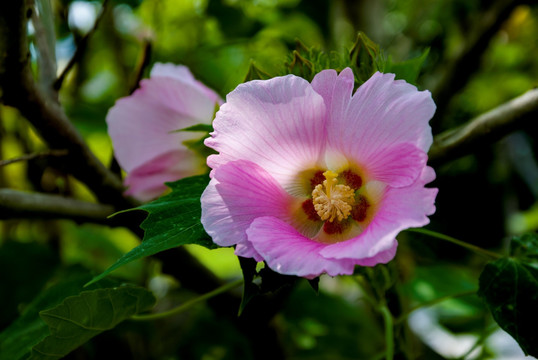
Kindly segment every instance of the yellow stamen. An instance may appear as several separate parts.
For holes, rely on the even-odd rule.
[[[355,200],[355,194],[353,189],[346,185],[340,184],[337,185],[337,180],[338,174],[329,170],[323,173],[325,179],[322,184],[318,184],[314,189],[312,193],[314,208],[322,220],[331,222],[336,218],[339,222],[349,217],[353,205]]]

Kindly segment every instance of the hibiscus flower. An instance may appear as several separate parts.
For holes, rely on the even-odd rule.
[[[236,246],[236,255],[265,261],[270,268],[279,273],[313,278],[323,273],[331,275],[352,274],[356,265],[369,266],[388,262],[394,258],[397,246],[396,234],[407,228],[423,226],[429,222],[428,216],[434,213],[437,190],[424,187],[436,177],[433,169],[427,166],[427,152],[432,142],[432,133],[428,123],[436,109],[429,91],[421,91],[402,80],[394,80],[394,74],[376,73],[353,94],[354,77],[351,69],[346,68],[339,74],[333,70],[325,70],[316,75],[312,83],[293,75],[243,83],[228,95],[213,123],[214,131],[204,143],[219,153],[208,158],[208,165],[212,168],[210,182],[202,196],[202,224],[215,243],[222,246]]]
[[[207,169],[205,157],[191,150],[186,144],[202,137],[200,132],[176,131],[202,123],[210,125],[213,118],[216,104],[223,102],[216,93],[195,79],[187,67],[156,63],[152,69],[149,79],[142,80],[139,88],[132,95],[119,99],[107,115],[108,132],[113,142],[116,158],[121,167],[128,173],[124,183],[129,188],[125,193],[143,201],[150,200],[162,194],[166,187],[163,183],[194,175],[203,174]]]

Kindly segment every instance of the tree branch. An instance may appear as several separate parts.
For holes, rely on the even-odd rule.
[[[51,150],[38,153],[26,154],[15,158],[3,160],[0,160],[0,167],[19,162],[24,161],[32,160],[38,158],[47,157],[51,156],[58,157],[66,156],[68,153],[68,151],[64,149],[65,150]]]
[[[90,38],[95,32],[107,9],[107,5],[109,0],[104,0],[101,9],[100,13],[96,19],[92,28],[87,34],[82,37],[78,43],[75,51],[68,63],[62,71],[59,77],[55,80],[53,85],[54,89],[59,90],[61,87],[65,78],[69,72],[74,66],[81,59],[87,48],[88,44]]]
[[[452,59],[441,65],[442,72],[439,82],[432,88],[432,93],[437,105],[437,110],[435,118],[443,116],[448,105],[453,96],[466,85],[471,77],[479,67],[482,55],[489,45],[491,39],[498,31],[504,22],[510,15],[515,7],[520,4],[526,2],[521,0],[497,0],[488,3],[488,8],[476,17],[480,20],[474,23],[474,26],[465,38],[466,40],[458,54]]]
[[[21,0],[3,2],[0,6],[0,41],[2,45],[0,63],[0,83],[4,103],[18,109],[21,113],[36,129],[51,149],[66,149],[69,153],[60,165],[68,172],[87,185],[90,189],[102,203],[113,204],[119,208],[133,207],[133,203],[125,198],[122,193],[123,187],[121,180],[107,169],[103,165],[90,150],[80,134],[70,122],[60,105],[51,94],[42,92],[35,83],[28,59],[28,49],[26,35],[26,26],[27,18],[31,16],[32,10]]]
[[[32,11],[31,20],[35,30],[35,43],[40,55],[37,59],[39,66],[39,81],[44,91],[50,90],[53,83],[56,78],[56,73],[57,69],[55,51],[55,37],[52,10],[50,0],[32,0],[30,3],[34,11]]]
[[[152,50],[152,44],[149,38],[144,39],[142,44],[143,48],[135,69],[135,75],[129,90],[129,94],[132,94],[139,86],[139,84],[143,76],[144,72],[150,61]]]
[[[68,150],[68,155],[62,158],[61,166],[85,184],[94,193],[101,203],[113,205],[114,211],[135,207],[135,202],[123,196],[123,185],[120,179],[106,168],[89,149],[81,136],[70,122],[57,100],[42,92],[35,84],[30,66],[26,30],[27,21],[33,12],[24,0],[13,0],[11,1],[0,1],[0,96],[4,103],[18,109],[36,129],[52,150],[63,149]],[[193,284],[192,289],[198,292],[206,292],[208,287],[214,288],[220,286],[220,280],[210,271],[184,249],[180,248],[161,253],[157,257],[172,254],[169,274],[176,277],[180,282]],[[143,231],[137,226],[142,221],[133,221],[132,215],[117,219],[113,219],[107,224],[125,226],[136,234],[142,237]],[[43,211],[41,215],[46,216],[44,207],[37,202],[34,210],[20,211],[27,215],[37,215],[38,211]],[[16,212],[8,203],[2,205],[12,219]],[[103,218],[98,219],[97,214],[94,222],[100,223],[111,211],[104,215],[105,211],[101,208]],[[69,213],[65,210],[61,217],[69,218]],[[91,219],[85,216],[86,221]]]
[[[481,115],[462,126],[455,129],[452,129],[435,136],[433,144],[429,152],[429,162],[433,165],[438,165],[471,152],[482,145],[496,141],[510,132],[525,125],[529,121],[538,119],[538,89],[534,89],[528,91],[524,94]]]
[[[114,207],[109,205],[96,204],[55,195],[24,192],[10,189],[0,189],[0,219],[27,218],[58,218],[71,219],[80,222],[93,222],[104,223],[107,217],[114,212]]]

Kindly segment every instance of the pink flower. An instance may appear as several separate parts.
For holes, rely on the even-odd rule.
[[[127,173],[125,184],[128,188],[126,193],[144,201],[157,197],[166,189],[164,183],[185,177],[204,173],[207,169],[205,158],[186,147],[184,141],[201,139],[201,134],[196,132],[174,132],[200,123],[211,124],[216,104],[223,102],[216,93],[195,79],[187,67],[170,64],[155,64],[151,72],[150,79],[142,80],[139,88],[130,96],[118,100],[110,110],[106,119],[110,136],[113,142],[116,157],[120,165]]]
[[[224,246],[236,245],[236,255],[265,261],[270,268],[280,273],[313,278],[325,272],[332,276],[352,273],[356,265],[369,266],[390,261],[395,255],[397,245],[396,236],[402,229],[424,226],[435,211],[434,202],[438,190],[423,187],[435,178],[435,172],[425,164],[432,137],[428,122],[435,112],[435,105],[429,92],[419,90],[402,80],[394,81],[394,75],[376,73],[352,95],[355,77],[348,67],[338,75],[335,70],[325,70],[318,74],[311,83],[292,75],[242,84],[229,94],[214,121],[214,131],[204,143],[220,153],[208,157],[208,164],[212,169],[210,182],[202,196],[202,224],[215,243]]]

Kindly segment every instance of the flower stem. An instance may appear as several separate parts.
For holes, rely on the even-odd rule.
[[[421,308],[426,307],[432,306],[442,302],[446,300],[472,295],[476,294],[478,290],[474,289],[476,290],[472,290],[454,294],[444,296],[424,302],[413,307],[400,316],[395,320],[395,323],[398,324],[405,320],[412,312]]]
[[[383,318],[384,322],[385,330],[385,341],[386,347],[385,360],[393,360],[394,354],[394,348],[393,319],[392,314],[386,305],[380,305],[377,309],[381,314]]]
[[[187,310],[197,303],[204,301],[234,288],[243,284],[244,280],[243,279],[239,279],[235,281],[224,285],[216,289],[191,300],[186,302],[179,306],[170,310],[163,312],[154,314],[142,315],[135,315],[131,317],[132,320],[141,321],[151,321],[168,317],[181,313]]]
[[[363,297],[370,306],[381,314],[383,318],[385,329],[385,339],[386,349],[384,354],[385,360],[393,360],[394,354],[394,319],[392,314],[386,305],[384,300],[378,301],[373,297],[370,294],[368,290],[360,280],[359,278],[355,278],[356,282],[362,291],[363,293]],[[383,354],[379,354],[375,359],[382,358]]]
[[[450,242],[473,251],[478,254],[483,255],[489,258],[498,259],[503,257],[502,255],[479,247],[457,239],[447,235],[433,231],[421,228],[411,228],[406,230],[406,231],[418,233],[433,237]]]

